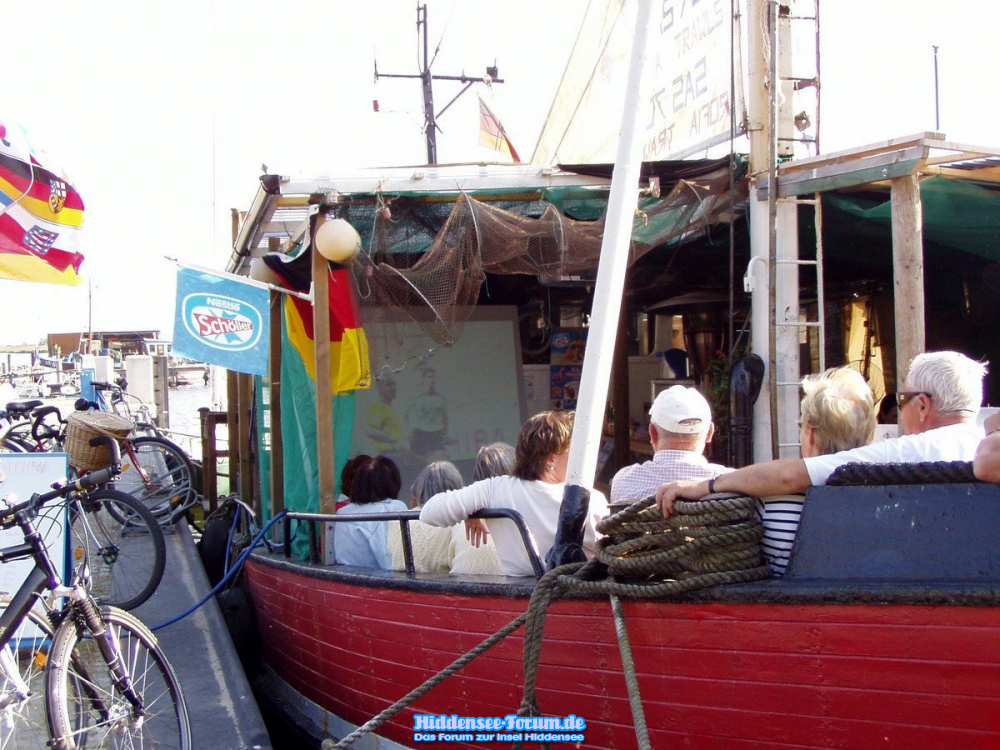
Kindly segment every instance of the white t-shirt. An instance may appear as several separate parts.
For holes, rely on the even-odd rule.
[[[460,489],[444,492],[430,498],[421,510],[420,521],[435,526],[453,526],[479,510],[507,508],[515,510],[523,517],[536,551],[543,562],[554,541],[565,484],[523,480],[512,476],[501,476],[482,480]],[[506,576],[533,576],[534,572],[518,531],[513,523],[504,519],[492,519],[487,522]],[[608,513],[607,499],[598,490],[591,490],[588,521],[585,527],[584,550],[588,557],[592,557],[596,540],[595,524]]]
[[[973,461],[978,445],[984,436],[983,428],[971,423],[961,423],[880,441],[854,449],[804,459],[812,485],[825,485],[831,474],[842,465],[854,462],[881,463],[903,463],[933,461]]]

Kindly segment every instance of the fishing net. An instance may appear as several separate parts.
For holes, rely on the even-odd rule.
[[[486,202],[465,194],[432,196],[378,196],[374,206],[350,206],[344,214],[349,221],[365,225],[362,234],[367,252],[358,256],[353,269],[375,377],[387,370],[399,371],[414,354],[404,344],[404,325],[415,323],[434,344],[418,356],[429,357],[436,347],[454,345],[476,305],[487,274],[520,274],[557,279],[589,274],[591,279],[599,261],[604,225],[605,194],[563,192],[549,190],[545,201],[533,196]],[[720,211],[729,211],[733,201],[728,192],[728,175],[712,179],[679,181],[666,197],[641,199],[634,223],[629,264],[659,245],[677,241],[717,220]],[[573,212],[598,216],[587,220],[570,218]]]

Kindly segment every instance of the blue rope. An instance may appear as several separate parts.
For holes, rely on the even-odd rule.
[[[229,562],[231,546],[236,530],[240,516],[240,507],[237,505],[237,511],[234,515],[234,517],[228,536],[225,550],[224,567],[224,573],[229,572]]]
[[[180,614],[150,629],[154,631],[164,628],[177,622],[192,613],[214,596],[232,579],[255,548],[261,543],[264,536],[276,522],[284,517],[285,511],[275,515],[261,530],[254,538],[250,545],[244,550],[236,560],[232,568],[223,577],[216,586],[199,601]]]

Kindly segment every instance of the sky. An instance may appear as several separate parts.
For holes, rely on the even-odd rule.
[[[169,336],[173,322],[175,266],[164,256],[222,269],[232,248],[230,208],[247,209],[256,191],[263,164],[271,173],[321,175],[349,168],[423,163],[425,155],[419,82],[373,78],[375,58],[381,72],[417,73],[416,4],[410,0],[283,0],[68,1],[4,0],[6,75],[0,78],[0,118],[19,122],[68,174],[87,206],[81,244],[83,285],[75,288],[0,280],[7,314],[0,318],[0,344],[35,342],[50,332],[87,330],[90,313],[94,330],[157,329]],[[1000,4],[992,0],[953,0],[946,8],[926,0],[824,0],[822,7],[822,141],[825,152],[934,129],[933,45],[939,45],[941,128],[954,141],[999,146],[1000,101],[982,83],[996,54],[993,33],[1000,20]],[[431,50],[440,43],[434,73],[482,75],[495,60],[505,84],[476,85],[440,118],[439,162],[495,160],[499,156],[478,146],[477,90],[490,102],[523,157],[530,157],[574,42],[588,0],[427,0]],[[433,91],[438,110],[460,90],[460,84],[439,81]],[[803,12],[812,0],[797,0]]]

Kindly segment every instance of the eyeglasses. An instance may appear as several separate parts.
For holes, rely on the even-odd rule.
[[[933,398],[932,393],[921,391],[917,391],[915,392],[897,392],[897,398],[898,408],[901,410],[910,400],[917,396],[922,395],[926,396],[929,400]]]

